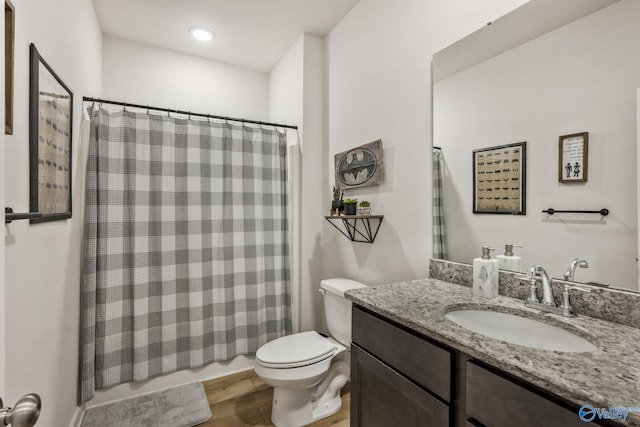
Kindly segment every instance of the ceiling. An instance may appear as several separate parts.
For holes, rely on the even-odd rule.
[[[270,72],[278,61],[303,33],[324,37],[360,0],[92,0],[103,35],[115,37],[264,72]],[[189,30],[194,26],[206,27],[214,32],[216,38],[210,42],[201,42],[191,37]]]

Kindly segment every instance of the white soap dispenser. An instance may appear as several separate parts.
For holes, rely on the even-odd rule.
[[[490,251],[495,250],[486,246],[482,246],[482,256],[473,260],[473,295],[488,298],[494,298],[498,296],[498,274],[499,264],[497,259],[492,259],[490,256]]]
[[[499,264],[499,268],[502,270],[507,270],[517,272],[522,272],[522,257],[513,254],[513,248],[516,247],[521,248],[524,246],[511,244],[505,244],[505,251],[504,255],[498,255],[497,257]]]

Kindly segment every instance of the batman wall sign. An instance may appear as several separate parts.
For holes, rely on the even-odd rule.
[[[343,189],[377,185],[383,182],[383,163],[382,158],[383,154],[382,143],[380,139],[367,144],[359,146],[344,152],[335,155],[335,186]]]

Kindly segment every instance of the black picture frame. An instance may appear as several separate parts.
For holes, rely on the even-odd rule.
[[[33,223],[67,219],[72,217],[72,141],[73,115],[73,94],[70,90],[41,56],[33,43],[30,46],[29,124],[30,178],[30,212],[39,212],[41,217],[29,220]]]
[[[5,88],[5,135],[13,135],[13,123],[14,113],[13,109],[14,103],[14,68],[15,46],[15,8],[10,0],[5,0],[5,10],[4,14],[5,26]]]
[[[526,215],[526,141],[517,143],[473,150],[473,214],[497,214]]]

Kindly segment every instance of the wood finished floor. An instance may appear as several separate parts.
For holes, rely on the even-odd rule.
[[[197,427],[273,426],[270,419],[273,388],[264,383],[256,376],[254,371],[248,371],[209,381],[203,383],[213,415],[211,419]],[[330,417],[317,421],[309,426],[324,427],[330,426],[341,427],[349,427],[350,390],[348,382],[342,391],[342,407],[337,413]]]

